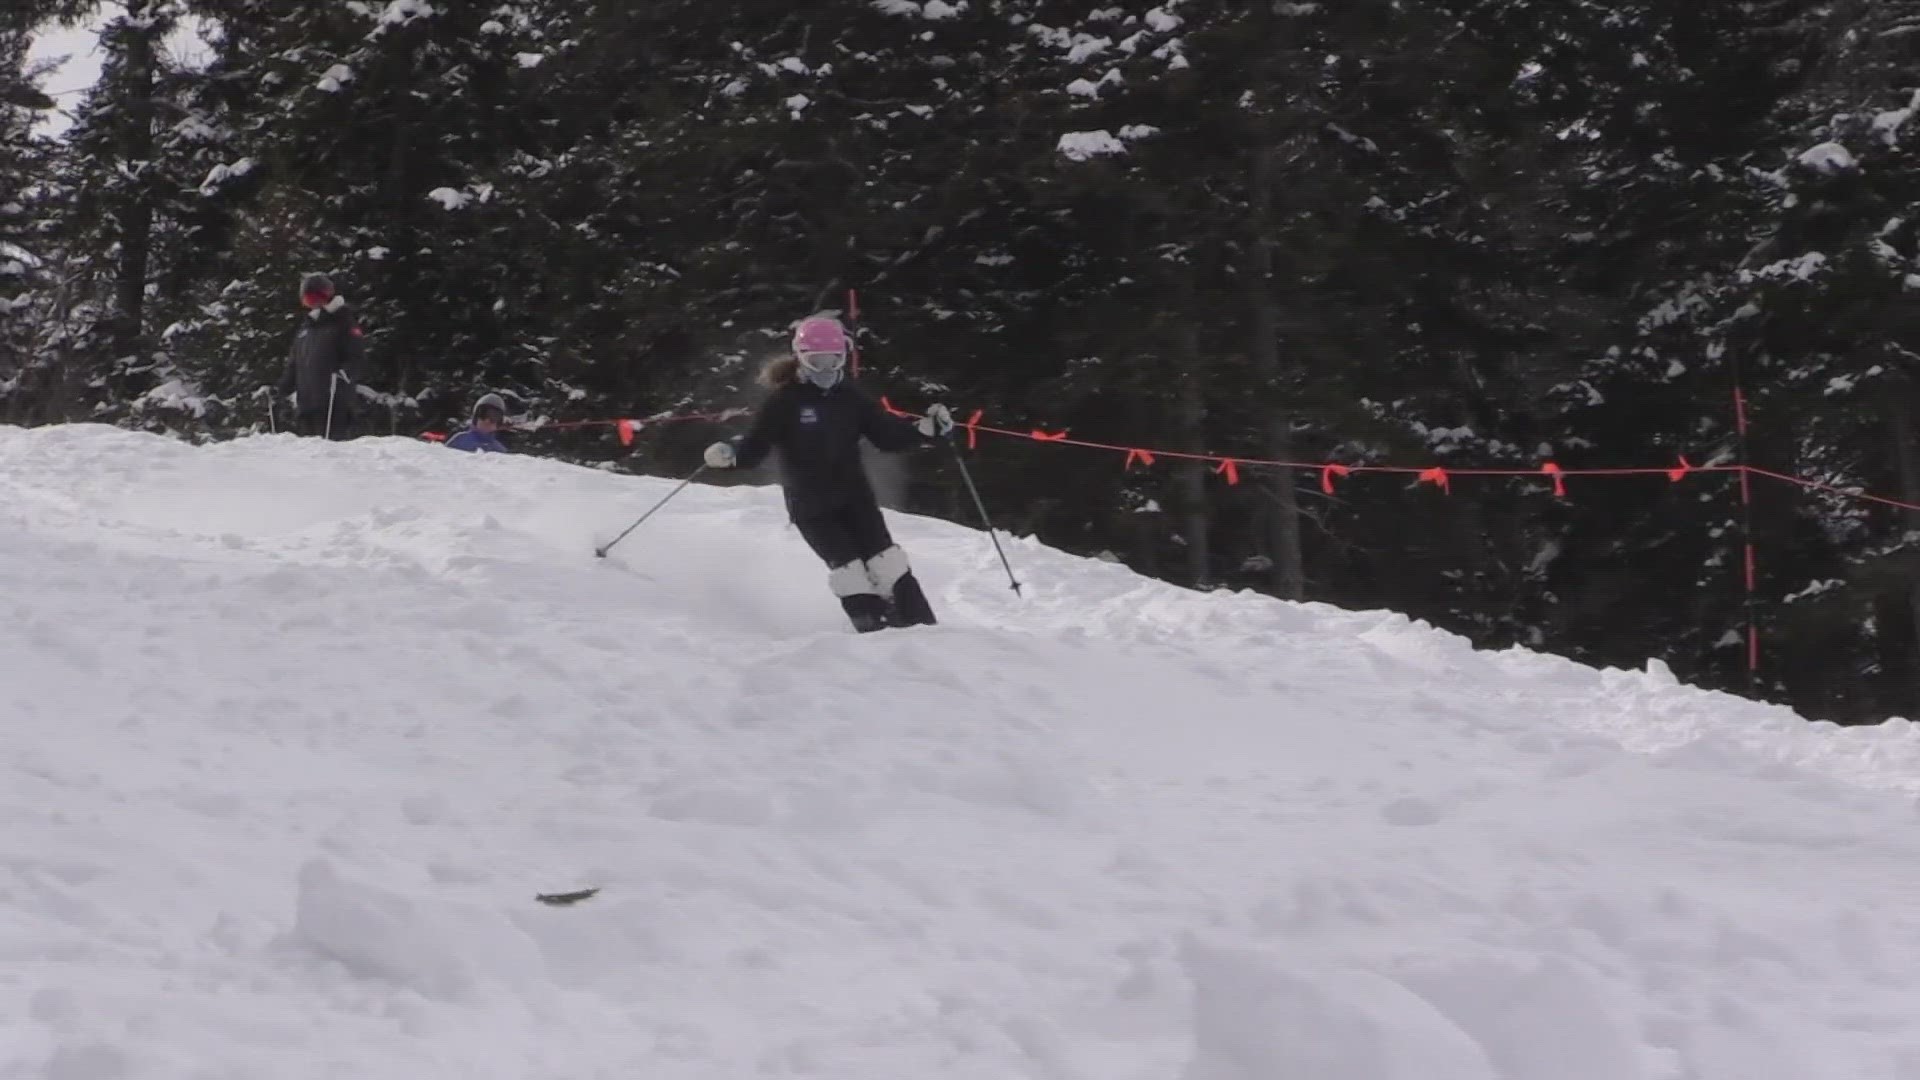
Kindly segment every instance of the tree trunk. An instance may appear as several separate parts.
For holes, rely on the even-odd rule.
[[[145,299],[155,210],[149,188],[155,150],[154,116],[157,87],[157,35],[164,21],[151,18],[150,5],[129,4],[128,21],[131,28],[125,36],[124,86],[117,142],[120,167],[130,176],[126,194],[112,210],[120,248],[115,273],[112,343],[117,357],[132,357],[142,352]]]
[[[1887,413],[1897,460],[1902,502],[1920,504],[1920,443],[1914,428],[1913,388],[1901,384],[1890,395],[1891,407]],[[1910,710],[1920,713],[1920,549],[1914,546],[1920,535],[1920,511],[1902,509],[1901,513],[1908,536],[1905,581],[1906,601],[1915,628],[1916,652],[1906,663],[1906,691],[1904,695]]]
[[[1212,581],[1210,538],[1211,516],[1209,504],[1208,465],[1204,460],[1180,462],[1178,487],[1181,503],[1176,520],[1186,542],[1185,552],[1190,583],[1196,589],[1210,588]],[[1176,331],[1178,360],[1180,367],[1180,405],[1183,444],[1190,453],[1206,454],[1206,382],[1198,347],[1198,330],[1189,318]]]
[[[1249,266],[1245,276],[1249,293],[1250,355],[1255,371],[1276,405],[1284,373],[1279,347],[1277,302],[1273,294],[1272,151],[1262,148],[1253,153],[1250,173]],[[1283,599],[1298,600],[1306,598],[1300,512],[1293,474],[1283,470],[1268,483],[1272,503],[1264,509],[1273,591]],[[1292,448],[1292,419],[1275,406],[1267,421],[1265,442],[1268,457],[1289,461]]]

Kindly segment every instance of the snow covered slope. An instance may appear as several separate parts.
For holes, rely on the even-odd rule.
[[[926,630],[852,636],[771,492],[693,488],[601,562],[590,553],[669,486],[533,460],[469,456],[395,439],[336,446],[272,436],[201,448],[109,429],[0,430],[0,1076],[6,1080],[614,1080],[1907,1080],[1920,1075],[1920,739],[1905,721],[1846,732],[1637,672],[1601,672],[1533,654],[1489,654],[1397,616],[1184,592],[1028,544],[1011,545],[1029,597],[1012,597],[982,533],[897,518],[946,623]],[[606,891],[571,908],[535,904],[534,894],[593,885]]]

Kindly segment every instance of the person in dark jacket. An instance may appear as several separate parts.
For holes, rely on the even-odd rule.
[[[770,362],[761,379],[773,389],[744,436],[709,446],[704,459],[711,468],[753,467],[774,450],[779,450],[782,483],[790,519],[813,551],[829,567],[829,585],[858,632],[866,633],[890,626],[933,625],[937,620],[904,552],[892,539],[860,456],[862,436],[884,451],[904,451],[948,435],[954,427],[948,408],[934,404],[917,424],[889,414],[869,392],[844,378],[850,345],[842,324],[827,316],[803,320],[793,333],[792,354]]]
[[[295,395],[295,430],[304,436],[325,436],[337,441],[352,439],[358,398],[357,385],[363,374],[364,356],[363,333],[344,298],[336,295],[332,281],[323,274],[308,274],[301,282],[301,298],[307,312],[297,331],[278,390]]]
[[[475,402],[469,427],[447,439],[444,445],[457,451],[507,453],[508,449],[497,436],[498,430],[505,424],[506,404],[499,395],[488,393]]]

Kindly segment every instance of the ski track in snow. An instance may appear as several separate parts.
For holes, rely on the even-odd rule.
[[[691,488],[602,561],[590,553],[668,490],[670,483],[382,438],[338,447],[279,435],[203,447],[92,426],[0,433],[0,1080],[626,1079],[1071,1080],[1907,1080],[1920,1075],[1920,736],[1905,720],[1851,731],[1676,683],[1662,672],[1600,671],[1525,651],[1489,653],[1400,616],[1181,590],[1019,540],[1008,544],[1028,596],[1014,598],[983,533],[923,519],[893,517],[944,621],[940,628],[853,636],[771,490]],[[563,909],[531,897],[591,885],[602,895]]]

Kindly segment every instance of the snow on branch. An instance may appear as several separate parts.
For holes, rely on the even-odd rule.
[[[219,164],[214,166],[198,189],[201,196],[213,196],[226,181],[238,177],[244,177],[252,171],[255,165],[251,158],[244,157],[232,164]]]
[[[1086,161],[1094,157],[1126,153],[1126,146],[1105,129],[1085,132],[1071,132],[1060,135],[1056,148],[1057,152],[1074,161]]]
[[[1743,284],[1763,280],[1793,280],[1803,282],[1809,281],[1827,267],[1828,260],[1823,252],[1808,252],[1794,258],[1779,260],[1757,269],[1740,271],[1739,278]]]
[[[945,0],[872,0],[872,6],[883,14],[902,17],[917,17],[935,21],[955,18],[968,9],[968,0],[961,0],[951,3]]]
[[[1858,169],[1858,162],[1852,153],[1839,143],[1830,141],[1816,145],[1801,153],[1797,159],[1800,164],[1821,173],[1829,175]]]
[[[494,191],[493,184],[472,184],[465,190],[459,190],[449,187],[440,187],[428,193],[427,198],[438,203],[447,211],[454,211],[466,208],[476,202],[484,204],[490,201]]]
[[[437,10],[424,0],[391,0],[379,17],[379,22],[384,25],[405,25],[419,18],[431,17],[438,14]]]
[[[1872,130],[1885,146],[1897,146],[1900,128],[1912,117],[1916,110],[1920,110],[1920,90],[1914,90],[1907,106],[1894,110],[1884,111],[1876,115],[1872,122]]]
[[[317,83],[318,89],[328,93],[336,93],[340,91],[345,83],[351,81],[354,77],[352,70],[344,64],[335,64],[328,69]]]

